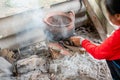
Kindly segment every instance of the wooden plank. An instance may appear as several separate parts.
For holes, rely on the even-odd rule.
[[[96,15],[103,26],[102,25],[103,28],[106,32],[107,34],[106,27],[107,26],[105,26],[107,21],[104,15],[103,14],[102,10],[100,6],[100,1],[99,0],[95,1],[97,0],[88,0],[89,3]]]
[[[99,6],[101,1],[101,0],[94,0],[96,1]]]
[[[25,12],[31,10],[35,9],[38,8],[36,9],[44,7],[48,7],[53,4],[60,3],[65,1],[67,0],[19,0],[21,1],[13,0],[0,0],[0,18],[3,18],[14,15]]]
[[[94,11],[91,6],[89,2],[87,1],[89,0],[83,0],[83,2],[85,5],[88,13],[93,23],[99,34],[102,40],[105,40],[107,37],[105,30],[104,30],[102,25]]]
[[[114,25],[112,25],[108,22],[110,21],[106,19],[108,19],[108,14],[106,14],[107,12],[107,10],[104,3],[105,1],[106,0],[102,0],[100,3],[100,6],[102,10],[104,17],[105,15],[106,21],[106,27],[107,35],[111,35],[111,33],[115,30],[113,26]]]
[[[23,32],[22,32],[19,34],[10,36],[6,38],[0,39],[0,48],[3,49],[7,49],[5,48],[10,49],[15,49],[25,47],[30,45],[36,43],[43,41],[47,40],[46,39],[46,37],[42,29],[40,28],[36,28],[31,30]]]

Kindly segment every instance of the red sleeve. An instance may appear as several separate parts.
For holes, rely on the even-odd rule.
[[[108,60],[116,58],[120,58],[120,54],[119,56],[120,52],[120,46],[117,45],[120,45],[120,30],[119,30],[117,31],[113,34],[113,35],[106,39],[103,43],[98,46],[92,43],[88,40],[84,40],[82,43],[82,45],[86,50],[87,51],[95,58],[98,59],[108,59]],[[117,56],[116,53],[119,53]],[[119,36],[119,40],[118,38]]]

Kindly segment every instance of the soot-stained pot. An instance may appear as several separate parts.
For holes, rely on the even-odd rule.
[[[44,18],[44,22],[47,24],[45,32],[46,32],[48,38],[53,40],[58,41],[63,39],[68,38],[74,34],[75,28],[74,24],[75,16],[74,12],[72,11],[71,11],[67,13],[63,12],[54,12],[50,13]]]

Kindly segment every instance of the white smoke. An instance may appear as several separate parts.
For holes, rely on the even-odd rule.
[[[7,0],[7,4],[12,7],[19,7],[30,8],[34,7],[35,8],[36,7],[37,9],[40,5],[40,0]]]
[[[30,10],[13,16],[11,16],[2,20],[1,23],[2,21],[1,29],[3,29],[3,33],[7,34],[5,35],[3,34],[4,37],[6,37],[10,35],[17,34],[16,36],[13,36],[17,38],[15,39],[12,38],[14,37],[7,38],[9,39],[4,39],[0,41],[0,47],[5,48],[10,48],[12,46],[20,45],[22,47],[33,43],[34,42],[41,41],[45,40],[46,37],[44,33],[45,27],[46,26],[43,20],[43,19],[45,15],[43,10],[41,8],[40,10],[40,5],[38,1],[39,0],[18,0],[20,1],[16,0],[10,0],[12,6],[13,5],[21,7],[19,8],[24,7],[28,7],[30,6],[28,5],[33,6],[33,4],[35,9],[31,9],[31,12]],[[9,34],[8,32],[9,30]],[[7,42],[7,46],[6,44]]]
[[[50,26],[52,31],[53,30],[53,31],[50,32],[53,34],[53,36],[52,36],[53,39],[54,40],[55,37],[55,40],[60,40],[60,39],[68,38],[69,36],[72,35],[73,32],[75,31],[72,31],[74,28],[73,29],[68,29],[68,27],[70,27],[73,26],[74,27],[74,20],[71,21],[70,18],[67,17],[63,15],[60,15],[56,13],[55,15],[53,15],[48,18],[48,23],[51,24]],[[50,14],[52,14],[51,12]],[[53,34],[53,33],[55,33]],[[54,35],[54,34],[56,34]],[[64,13],[63,14],[64,14]],[[67,13],[66,13],[67,14]],[[71,24],[72,23],[72,24]],[[55,31],[54,30],[55,30]],[[57,38],[57,39],[56,39]]]
[[[31,12],[33,14],[30,16],[31,18],[30,22],[23,27],[23,32],[22,32],[19,34],[18,35],[16,38],[18,42],[16,43],[21,43],[20,39],[21,41],[20,37],[21,39],[20,35],[21,36],[24,38],[22,42],[21,47],[25,45],[29,45],[27,44],[34,42],[36,40],[42,41],[45,40],[46,36],[44,33],[45,27],[46,26],[44,22],[43,21],[44,15],[42,10],[41,10],[36,11],[38,10]],[[27,18],[26,15],[28,15],[28,13],[26,13],[22,15]]]
[[[36,9],[37,10],[33,10],[24,12],[21,14],[16,15],[11,18],[10,19],[6,21],[7,20],[3,20],[3,25],[1,25],[1,28],[4,28],[1,30],[0,31],[3,31],[4,34],[4,29],[6,33],[5,33],[6,35],[3,34],[3,38],[4,36],[6,37],[10,35],[16,34],[17,32],[16,40],[12,40],[11,42],[11,38],[9,43],[8,40],[10,39],[6,40],[0,42],[0,47],[2,46],[4,48],[9,48],[7,47],[12,46],[16,44],[20,45],[19,44],[23,46],[27,44],[26,43],[28,44],[28,42],[31,43],[34,41],[31,39],[38,40],[39,37],[39,40],[44,40],[46,37],[45,37],[46,35],[44,33],[46,25],[43,20],[45,17],[46,16],[43,10],[40,9],[40,5],[39,0],[18,0],[20,1],[16,0],[8,0],[10,5],[12,6],[16,6],[21,8],[26,7],[24,8],[28,7],[27,8],[31,7]],[[64,38],[67,34],[67,28],[63,27],[65,28],[60,28],[62,32],[62,35]],[[65,24],[63,22],[65,21],[60,20],[61,26]],[[47,37],[52,38],[53,36],[48,33],[50,32],[46,33],[49,35]],[[8,31],[6,29],[7,28],[11,29],[9,31],[10,31],[9,34],[8,34]],[[7,45],[3,43],[6,41]]]

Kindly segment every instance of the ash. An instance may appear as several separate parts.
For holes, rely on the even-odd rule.
[[[49,42],[44,41],[43,42],[37,43],[33,45],[29,46],[25,48],[19,49],[15,51],[12,51],[16,54],[18,54],[17,57],[16,62],[14,59],[14,62],[6,63],[7,64],[12,64],[12,69],[10,68],[5,68],[9,70],[9,73],[14,73],[11,75],[12,74],[7,74],[4,70],[0,72],[1,79],[0,80],[112,80],[111,77],[109,70],[105,61],[106,60],[97,60],[95,59],[86,52],[72,52],[71,50],[72,55],[68,55],[55,59],[53,59],[49,51],[47,44]],[[94,28],[93,26],[87,24],[81,27],[77,27],[76,30],[76,34],[79,35],[80,35],[96,43],[100,43],[101,41],[99,36],[97,32]],[[2,70],[1,66],[0,69],[1,70]],[[2,74],[4,73],[4,77]],[[5,76],[6,73],[7,76]]]

